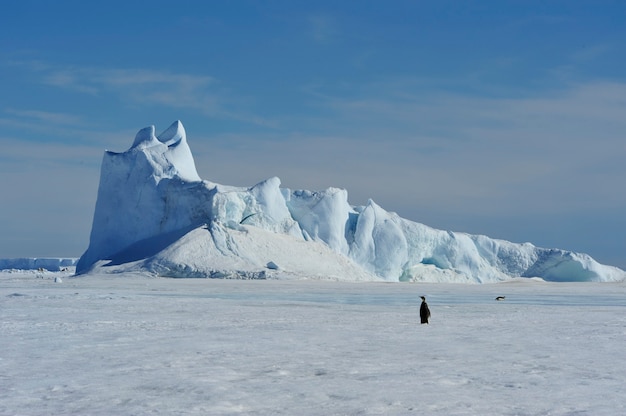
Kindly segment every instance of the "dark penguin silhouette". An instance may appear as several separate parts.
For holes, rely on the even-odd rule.
[[[421,324],[428,324],[429,322],[428,323],[430,316],[430,311],[427,303],[424,296],[421,296],[422,302],[420,308],[420,314]]]
[[[499,296],[494,299],[497,301],[501,301],[505,300],[505,296]]]

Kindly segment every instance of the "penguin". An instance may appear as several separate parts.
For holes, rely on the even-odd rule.
[[[505,296],[498,296],[494,299],[497,301],[501,301],[505,300]]]
[[[422,302],[420,308],[420,316],[421,324],[428,324],[429,319],[431,314],[427,303],[424,296],[419,296],[422,300]]]

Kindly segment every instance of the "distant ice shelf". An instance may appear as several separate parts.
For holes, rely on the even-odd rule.
[[[78,260],[77,258],[9,258],[5,259],[0,259],[0,270],[8,270],[12,269],[21,270],[35,270],[42,269],[50,271],[60,271],[64,268],[75,267]]]

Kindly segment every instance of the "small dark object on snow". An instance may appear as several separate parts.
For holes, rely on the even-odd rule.
[[[424,296],[421,296],[422,302],[420,308],[420,314],[421,324],[428,324],[429,322],[428,323],[430,316],[430,311]]]
[[[505,296],[499,296],[494,299],[497,301],[501,301],[505,300]]]

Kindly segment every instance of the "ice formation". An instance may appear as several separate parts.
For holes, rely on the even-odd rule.
[[[138,270],[174,277],[290,278],[319,278],[347,280],[424,281],[476,283],[501,281],[519,277],[538,277],[551,281],[618,281],[626,278],[626,272],[614,267],[599,264],[588,255],[563,250],[538,248],[529,243],[518,244],[477,235],[437,230],[386,211],[371,200],[364,206],[349,205],[347,190],[332,188],[320,191],[292,190],[280,187],[280,179],[273,177],[248,188],[219,185],[199,178],[181,121],[177,121],[157,137],[153,126],[140,130],[130,149],[123,153],[105,152],[89,245],[77,265],[77,273]]]
[[[36,270],[40,269],[50,271],[59,271],[65,269],[74,267],[77,261],[75,258],[10,258],[8,259],[0,259],[0,270]]]

